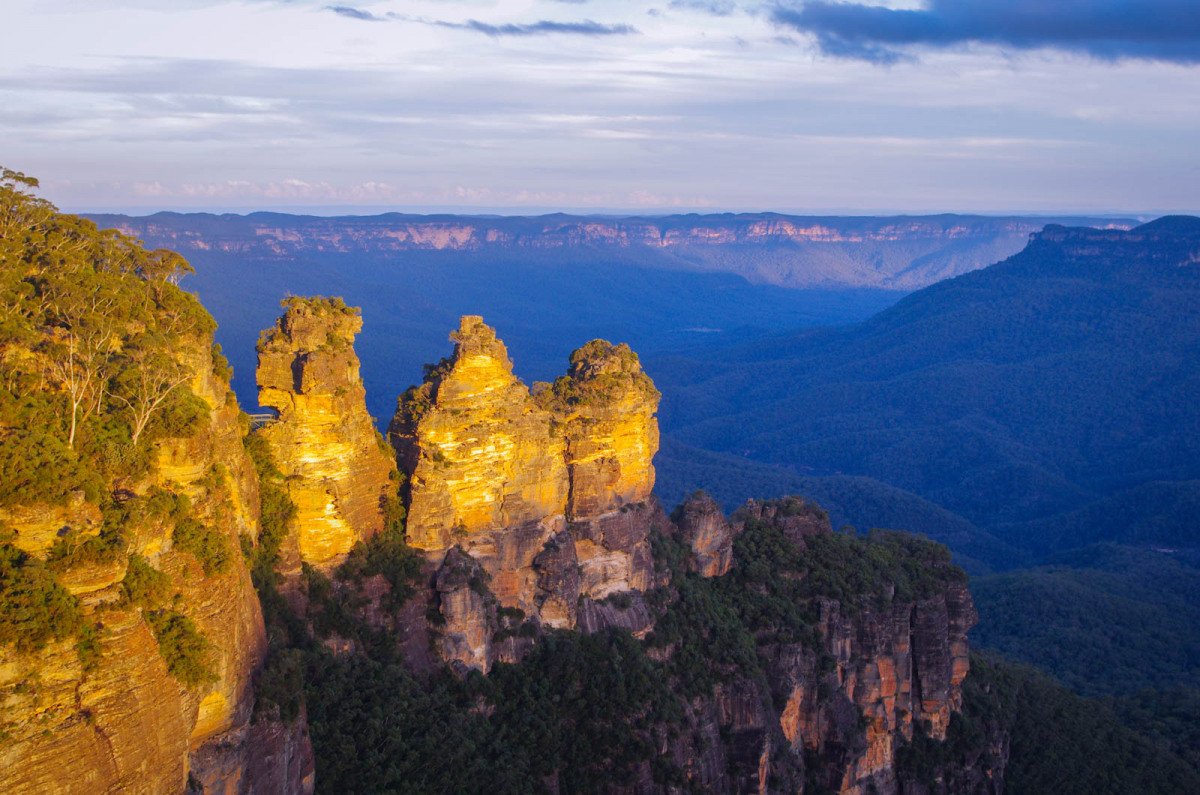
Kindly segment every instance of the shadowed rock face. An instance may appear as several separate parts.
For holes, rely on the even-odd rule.
[[[301,561],[327,571],[341,561],[353,545],[378,533],[384,525],[383,501],[395,487],[392,458],[382,447],[367,409],[353,342],[362,325],[358,310],[345,306],[339,299],[286,299],[285,312],[275,326],[260,337],[257,375],[261,404],[278,410],[279,419],[261,430],[286,481],[289,494],[297,506],[296,531],[285,553],[285,569],[298,570]]]
[[[677,522],[683,538],[692,551],[688,569],[706,577],[720,576],[728,572],[732,562],[734,531],[720,507],[710,496],[701,491],[689,497],[678,509],[673,517]]]

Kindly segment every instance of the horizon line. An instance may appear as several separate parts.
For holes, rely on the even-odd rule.
[[[59,207],[60,211],[80,215],[123,215],[141,219],[161,213],[188,215],[233,215],[244,217],[259,213],[332,218],[345,217],[368,217],[392,214],[419,216],[440,216],[522,218],[556,215],[579,217],[648,217],[740,215],[778,215],[800,217],[921,217],[954,216],[994,218],[1089,218],[1146,221],[1173,215],[1200,216],[1200,210],[1163,209],[1149,210],[1037,210],[922,210],[838,208],[818,209],[753,209],[698,207],[694,208],[586,208],[464,206],[417,205],[313,205],[220,205],[209,207],[156,206],[152,205],[121,205],[110,207],[71,205]]]

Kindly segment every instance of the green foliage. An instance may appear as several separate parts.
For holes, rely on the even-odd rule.
[[[114,480],[139,478],[150,465],[150,446],[157,438],[190,434],[209,409],[183,385],[189,376],[182,355],[189,346],[206,345],[215,325],[196,299],[174,285],[178,277],[191,269],[179,255],[165,250],[147,251],[137,240],[113,230],[100,230],[90,221],[57,212],[52,205],[31,195],[36,182],[5,168],[0,184],[0,393],[0,421],[4,444],[0,446],[0,466],[6,474],[0,489],[0,505],[63,503],[72,491],[81,490],[92,501]]]
[[[214,342],[211,348],[211,353],[213,364],[213,375],[220,381],[227,384],[233,379],[233,370],[229,362],[228,358],[224,356],[222,346],[218,343]]]
[[[212,669],[211,645],[191,619],[184,614],[171,610],[158,610],[143,613],[157,641],[160,653],[170,673],[187,687],[196,687],[217,680],[216,672]]]
[[[299,714],[304,692],[304,654],[299,649],[271,649],[256,681],[255,717],[265,716],[291,723]]]
[[[1106,699],[1105,703],[1120,719],[1123,725],[1152,741],[1157,748],[1183,758],[1196,770],[1200,772],[1200,690],[1193,686],[1158,691],[1146,689],[1128,696]]]
[[[589,342],[571,354],[568,374],[547,385],[536,385],[535,397],[543,408],[565,413],[582,406],[592,404],[606,405],[614,399],[632,392],[641,393],[647,401],[657,400],[659,394],[652,381],[643,371],[637,354],[625,343],[614,345],[604,340],[597,339]]]
[[[88,623],[83,623],[80,627],[75,647],[82,670],[86,673],[93,672],[98,669],[101,658],[100,638],[104,630],[96,624]]]
[[[74,636],[81,631],[83,623],[77,599],[56,582],[51,572],[39,561],[10,544],[0,544],[0,645],[14,644],[19,651],[30,652],[41,650],[50,640],[60,640]]]
[[[816,628],[819,617],[818,599],[836,599],[847,613],[884,606],[893,600],[914,601],[942,591],[948,584],[965,582],[965,575],[949,563],[949,552],[944,547],[913,536],[880,532],[867,538],[829,533],[807,536],[802,548],[787,537],[779,523],[750,518],[734,543],[734,565],[726,576],[710,579],[683,573],[687,551],[679,541],[660,535],[651,538],[658,569],[672,572],[672,588],[652,594],[651,599],[665,608],[647,642],[652,647],[672,650],[667,668],[678,688],[687,695],[707,694],[715,683],[739,676],[760,679],[764,676],[756,649],[782,643],[800,643],[824,656]],[[783,500],[774,503],[781,517],[813,510],[804,502]]]
[[[64,505],[73,492],[82,491],[88,499],[97,500],[103,485],[101,474],[67,444],[60,416],[65,408],[57,396],[26,392],[22,397],[0,387],[0,420],[6,426],[0,446],[0,470],[5,474],[0,480],[0,507],[39,502]]]
[[[973,655],[970,674],[964,684],[963,713],[952,718],[945,744],[917,734],[912,744],[898,751],[897,759],[901,775],[929,783],[938,772],[967,761],[982,748],[989,758],[993,752],[986,749],[986,738],[1005,731],[1011,739],[1010,756],[1006,772],[1006,790],[1014,792],[1095,793],[1167,793],[1200,791],[1200,770],[1173,752],[1130,730],[1106,705],[1077,696],[1035,670],[992,657]]]
[[[1049,566],[973,579],[972,589],[981,621],[972,634],[973,643],[1046,670],[1072,689],[1087,695],[1128,694],[1146,688],[1168,688],[1191,685],[1200,680],[1200,569],[1160,552],[1101,544],[1056,558]]]
[[[139,554],[130,554],[126,574],[121,583],[122,595],[127,603],[146,609],[155,609],[168,598],[171,584],[169,576],[155,568]]]
[[[210,576],[223,573],[228,569],[231,561],[231,552],[228,541],[220,531],[191,517],[178,519],[172,533],[172,538],[175,548],[191,553],[200,563],[206,576]]]
[[[453,368],[454,360],[453,356],[447,356],[434,363],[423,364],[423,379],[421,384],[412,386],[405,390],[397,400],[397,405],[392,424],[392,429],[404,432],[413,432],[422,417],[432,408],[437,387]]]
[[[402,667],[355,655],[336,657],[322,651],[309,652],[305,675],[309,723],[319,770],[318,789],[323,792],[544,792],[545,777],[558,770],[561,792],[592,792],[631,784],[642,760],[658,759],[656,739],[679,719],[678,708],[654,663],[645,656],[640,644],[626,633],[612,632],[591,636],[553,632],[519,665],[498,665],[489,677],[474,675],[462,681],[440,673],[423,682]],[[678,773],[659,761],[652,770],[659,783],[678,780]]]
[[[1108,239],[1037,241],[1007,261],[919,290],[862,324],[788,335],[656,363],[655,380],[673,399],[663,430],[685,444],[823,475],[842,473],[871,477],[942,506],[1007,543],[1040,555],[1105,540],[1162,546],[1198,546],[1194,516],[1200,501],[1200,371],[1195,365],[1200,331],[1200,272],[1192,265],[1198,235],[1183,229],[1154,235],[1107,233]],[[747,491],[728,500],[762,495],[762,487],[743,479]],[[993,565],[1023,562],[995,555]]]
[[[357,542],[335,573],[337,578],[358,584],[366,577],[382,575],[390,586],[389,601],[393,609],[402,606],[414,592],[421,579],[424,559],[420,553],[407,545],[404,524],[404,508],[397,496],[389,495],[384,502],[385,528],[379,534],[364,542]]]
[[[283,478],[272,457],[269,446],[264,438],[256,433],[251,433],[244,438],[245,448],[255,466],[259,478],[261,507],[260,518],[260,533],[250,561],[251,576],[261,593],[265,587],[275,588],[278,584],[278,575],[275,570],[279,557],[280,547],[298,510],[283,485]]]

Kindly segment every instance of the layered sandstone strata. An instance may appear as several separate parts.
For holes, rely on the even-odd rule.
[[[257,375],[260,404],[278,411],[278,419],[261,429],[297,509],[293,550],[285,550],[285,562],[297,568],[299,561],[286,561],[288,551],[316,568],[328,570],[341,561],[356,542],[370,538],[384,528],[384,504],[396,487],[393,463],[368,414],[353,341],[363,324],[358,309],[346,306],[340,299],[290,298],[283,302],[286,311],[273,328],[265,331],[259,341]]]
[[[860,593],[852,603],[817,596],[814,640],[759,646],[766,681],[736,678],[718,684],[710,696],[694,701],[689,719],[699,743],[676,746],[673,754],[695,784],[708,791],[761,790],[772,779],[785,789],[798,786],[806,779],[845,795],[898,791],[896,750],[913,737],[918,726],[933,738],[945,738],[950,716],[961,708],[963,681],[968,673],[967,632],[978,619],[964,579],[934,574],[941,586],[921,598],[877,600]],[[725,524],[736,536],[750,521],[770,524],[803,551],[811,538],[833,533],[826,515],[819,507],[795,497],[767,502],[750,501]],[[724,549],[726,536],[711,501],[702,495],[692,498],[674,514],[681,540],[691,542],[693,571],[718,572],[725,555],[712,556],[712,549]],[[925,561],[922,566],[946,569],[950,564]]]
[[[550,386],[543,386],[537,391],[538,403],[552,412],[566,439],[566,460],[570,482],[568,515],[574,519],[597,515],[623,505],[646,501],[652,492],[655,476],[652,460],[659,448],[659,430],[655,417],[661,396],[642,369],[637,355],[625,344],[614,345],[603,340],[593,340],[571,354],[569,372]]]
[[[193,553],[174,544],[174,521],[149,509],[127,510],[121,526],[123,548],[102,557],[62,558],[51,567],[57,581],[79,599],[84,622],[94,627],[95,648],[85,659],[74,639],[53,641],[39,650],[0,649],[0,791],[29,793],[182,792],[189,782],[207,792],[249,791],[251,781],[275,781],[278,791],[303,792],[313,790],[313,765],[303,718],[287,725],[266,719],[252,723],[253,679],[265,655],[266,641],[260,606],[238,546],[258,536],[258,479],[243,447],[240,412],[224,377],[215,376],[210,339],[188,338],[176,353],[191,375],[187,385],[209,408],[208,420],[191,435],[155,442],[153,468],[144,478],[117,493],[118,504],[143,506],[168,494],[172,500],[186,499],[188,518],[205,527],[225,552],[223,565],[207,573]],[[187,617],[202,636],[207,677],[189,686],[173,675],[147,618],[164,610]],[[43,558],[49,550],[39,530],[49,521],[61,522],[57,536],[86,538],[98,532],[98,511],[75,500],[65,509],[40,514],[30,506],[18,507],[5,519],[31,554]],[[165,578],[162,595],[155,601],[132,602],[124,585],[134,555]],[[287,758],[260,758],[254,749],[268,742],[284,743],[292,751]]]
[[[428,369],[425,381],[402,396],[390,432],[400,468],[407,476],[407,541],[437,559],[448,551],[436,596],[444,629],[440,647],[445,658],[485,671],[497,659],[516,652],[493,649],[484,642],[505,616],[532,623],[525,632],[541,627],[575,628],[584,606],[590,626],[624,624],[643,632],[649,621],[588,606],[616,594],[644,591],[653,586],[654,570],[648,537],[652,525],[667,521],[651,497],[654,475],[651,461],[658,447],[657,408],[659,396],[629,347],[595,340],[572,354],[569,373],[552,385],[539,384],[534,395],[515,377],[505,346],[479,317],[466,315],[453,336],[454,354]],[[481,567],[475,582],[493,601],[476,599],[461,587],[445,588],[444,583],[460,581],[461,551]]]
[[[401,399],[389,432],[402,470],[410,476],[406,528],[410,545],[434,552],[475,534],[564,514],[568,488],[564,456],[565,440],[553,432],[551,414],[535,405],[526,386],[515,377],[505,346],[479,316],[463,316],[459,330],[450,336],[456,345],[452,356],[430,369],[423,384],[408,391]]]

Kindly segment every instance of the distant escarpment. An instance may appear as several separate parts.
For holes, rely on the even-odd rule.
[[[393,460],[367,411],[353,340],[363,325],[359,312],[337,299],[291,298],[284,300],[285,311],[274,328],[264,331],[258,346],[259,404],[276,410],[279,417],[259,430],[282,474],[289,497],[296,506],[296,514],[282,552],[281,565],[294,574],[303,562],[326,572],[343,561],[355,544],[373,537],[384,528],[386,504],[397,488]]]
[[[255,709],[255,681],[266,650],[263,618],[242,551],[253,551],[260,533],[258,476],[243,447],[244,423],[229,387],[229,371],[213,341],[214,322],[194,298],[173,284],[187,264],[171,252],[147,251],[132,240],[57,211],[28,192],[35,182],[7,171],[0,180],[0,285],[6,317],[0,329],[0,687],[0,791],[25,793],[311,791],[314,763],[303,717],[288,721]]]
[[[546,260],[568,264],[600,253],[608,260],[619,258],[647,267],[735,273],[752,282],[792,287],[867,287],[911,290],[987,265],[1021,250],[1030,235],[1050,223],[1122,229],[1135,225],[1130,220],[1105,218],[992,217],[955,215],[873,217],[801,216],[766,213],[694,214],[650,217],[576,216],[561,214],[524,217],[389,214],[333,218],[266,213],[235,215],[159,213],[145,217],[96,215],[95,220],[152,242],[204,257],[292,259],[343,255],[398,258],[406,254],[432,253],[453,256],[452,262],[466,262],[477,256]]]

